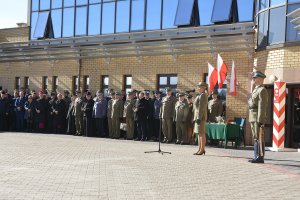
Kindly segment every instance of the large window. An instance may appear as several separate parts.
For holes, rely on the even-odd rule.
[[[177,8],[178,0],[163,0],[163,6],[162,27],[164,29],[170,28],[174,28],[177,26],[174,26],[175,17]]]
[[[31,4],[32,2],[31,8],[32,6],[32,11],[38,11],[39,9],[39,0],[32,0],[32,1]]]
[[[63,1],[64,3],[64,7],[68,7],[76,5],[75,4],[75,0],[65,0]]]
[[[100,34],[101,15],[101,4],[94,4],[89,6],[88,29],[88,35],[95,35]]]
[[[285,41],[285,22],[286,8],[285,6],[281,6],[283,7],[275,8],[270,10],[269,35],[269,44],[272,44],[281,43]]]
[[[145,11],[144,13],[145,7],[145,0],[132,0],[131,17],[131,31],[137,31],[144,30],[144,25]]]
[[[212,18],[212,22],[225,22],[230,20],[230,16],[232,3],[232,0],[215,0],[213,10]]]
[[[76,5],[86,5],[88,2],[88,0],[76,0]]]
[[[86,91],[90,89],[90,77],[89,76],[85,76],[84,75],[83,80],[84,88],[83,86],[84,91]]]
[[[115,14],[115,2],[113,1],[109,1],[107,0],[107,2],[104,1],[103,3],[102,20],[102,34],[109,34],[114,33],[115,17],[114,12]]]
[[[81,7],[77,7],[76,10],[76,19],[75,34],[76,36],[85,35],[87,34],[87,7],[85,6]]]
[[[31,39],[35,39],[34,34],[35,29],[37,20],[38,18],[38,12],[32,12],[31,17],[31,31],[30,29],[31,33]]]
[[[124,89],[126,93],[127,95],[129,91],[130,92],[132,88],[132,76],[130,75],[125,75],[124,78]]]
[[[194,3],[195,0],[179,0],[176,15],[175,20],[175,24],[176,26],[185,25],[190,25],[191,23],[193,11]]]
[[[270,6],[272,7],[273,6],[282,5],[286,3],[286,0],[270,0]]]
[[[214,0],[198,0],[199,11],[200,17],[200,25],[208,25],[212,24],[211,19],[212,13],[214,2]]]
[[[160,0],[148,0],[147,3],[147,9],[146,26],[146,30],[151,30],[160,29],[161,27],[161,11],[162,1]]]
[[[59,8],[63,7],[62,6],[62,0],[52,0],[52,9]]]
[[[54,35],[55,38],[59,38],[61,37],[61,33],[62,29],[61,30],[62,22],[62,9],[55,9],[57,10],[52,10],[51,15],[52,22]]]
[[[72,89],[73,95],[78,89],[79,91],[79,81],[78,76],[73,76],[72,83]]]
[[[178,79],[176,74],[169,74],[165,75],[158,75],[158,90],[163,91],[167,88],[171,88],[173,92],[176,92]]]
[[[289,41],[293,41],[300,40],[300,35],[299,35],[297,30],[295,29],[295,25],[294,25],[290,22],[291,20],[291,18],[287,18],[286,25],[287,29],[286,36],[286,40]],[[288,5],[288,13],[290,13],[295,10],[299,8],[300,8],[300,4],[291,4],[293,5]]]
[[[254,0],[237,0],[238,12],[238,21],[241,22],[249,21],[253,21],[253,14]]]
[[[39,13],[35,29],[34,34],[34,38],[43,38],[45,37],[47,24],[49,20],[49,15],[50,17],[49,13],[51,12],[47,11],[44,11],[46,12],[41,12]]]
[[[42,88],[44,91],[48,89],[48,77],[47,76],[43,76],[42,81]]]
[[[50,0],[40,0],[40,10],[49,10],[50,8]]]
[[[101,83],[101,91],[103,92],[104,96],[108,96],[109,88],[109,76],[107,75],[103,75],[101,78],[102,82]]]
[[[269,0],[260,0],[259,5],[260,3],[260,10],[262,10],[269,7]]]
[[[58,86],[58,77],[57,76],[53,76],[52,79],[52,90],[53,92],[57,92]]]
[[[29,77],[24,77],[24,87],[25,89],[29,89],[30,81]]]
[[[15,77],[15,89],[20,89],[20,83],[21,85],[20,77]]]
[[[264,12],[259,14],[259,19],[258,34],[257,39],[258,37],[258,47],[263,47],[267,45],[268,28],[268,11],[266,11]]]
[[[116,32],[129,32],[129,26],[130,8],[130,0],[118,0],[117,3],[116,21]]]
[[[74,36],[74,8],[65,8],[63,12],[63,37],[70,37]]]

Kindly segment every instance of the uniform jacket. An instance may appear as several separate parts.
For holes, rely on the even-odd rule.
[[[119,118],[123,117],[123,115],[124,103],[122,99],[118,100],[120,99],[115,99],[115,101],[114,99],[112,103],[111,118]]]
[[[111,98],[108,102],[107,107],[107,117],[110,118],[111,118],[112,110],[112,105],[114,100],[112,99]]]
[[[174,121],[179,122],[186,122],[187,120],[189,109],[188,104],[186,100],[181,101],[183,102],[178,101],[176,102],[175,107],[174,117]]]
[[[193,106],[194,117],[194,121],[198,120],[202,121],[206,121],[207,119],[207,113],[208,97],[206,93],[201,93],[195,98]]]
[[[223,108],[222,101],[219,99],[213,100],[215,99],[211,99],[208,103],[208,121],[212,122],[216,122],[216,118],[217,116],[221,116],[223,112]]]
[[[263,85],[259,85],[261,86],[256,86],[251,95],[251,96],[248,101],[249,107],[249,122],[256,122],[260,123],[265,124],[267,116],[267,111],[268,97],[268,93],[266,89],[265,89]]]
[[[136,101],[137,100],[134,99],[130,100],[126,100],[124,106],[123,117],[130,119],[133,119],[134,115],[133,107]]]
[[[76,117],[81,117],[82,115],[83,114],[81,109],[82,109],[83,102],[83,98],[76,98],[75,100],[74,107],[74,111],[73,115]]]
[[[194,127],[193,122],[193,103],[188,103],[188,109],[187,124],[188,128],[193,128]]]
[[[167,119],[169,118],[173,118],[174,114],[176,99],[174,96],[170,96],[170,97],[167,96],[163,98],[161,104],[162,102],[160,113],[160,118]]]

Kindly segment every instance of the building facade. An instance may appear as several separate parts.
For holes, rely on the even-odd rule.
[[[94,92],[99,89],[105,92],[110,88],[117,90],[143,89],[154,90],[170,87],[177,91],[193,90],[199,81],[206,81],[208,70],[207,63],[217,65],[217,54],[221,55],[228,67],[228,78],[231,74],[231,64],[234,59],[237,73],[237,96],[226,95],[226,116],[228,120],[238,117],[248,117],[247,102],[251,89],[250,81],[253,68],[263,71],[269,76],[273,75],[287,82],[288,94],[286,135],[286,147],[297,147],[300,141],[299,118],[298,107],[300,88],[299,73],[299,37],[287,14],[300,7],[300,1],[291,0],[163,0],[29,0],[29,15],[30,21],[27,35],[28,41],[3,41],[0,45],[0,85],[10,91],[20,87],[27,87],[31,89],[66,90],[88,89]],[[271,144],[272,136],[272,102],[270,102],[269,115],[266,138],[267,143]],[[265,83],[270,92],[270,98],[272,101],[272,82],[267,78]],[[251,137],[249,129],[246,133],[246,143],[251,144]],[[222,91],[226,91],[228,83]]]

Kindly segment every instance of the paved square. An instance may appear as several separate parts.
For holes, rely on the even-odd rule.
[[[197,146],[183,146],[171,144],[162,144],[162,150],[171,151],[171,155],[161,155],[157,153],[145,154],[144,151],[155,150],[159,149],[157,143],[107,139],[78,137],[63,135],[31,134],[20,133],[0,133],[0,199],[6,200],[15,199],[51,199],[55,200],[64,199],[256,199],[300,199],[300,153],[282,153],[266,152],[266,164],[253,164],[246,162],[252,155],[252,151],[216,148],[207,148],[207,156],[196,156],[192,155],[196,150]]]

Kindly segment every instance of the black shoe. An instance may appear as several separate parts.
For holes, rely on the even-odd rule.
[[[176,144],[180,144],[180,141],[178,140],[174,143]]]
[[[166,143],[167,141],[165,138],[162,142],[161,140],[161,143]]]
[[[264,163],[264,158],[260,156],[260,157],[257,158],[252,160],[251,163]]]

